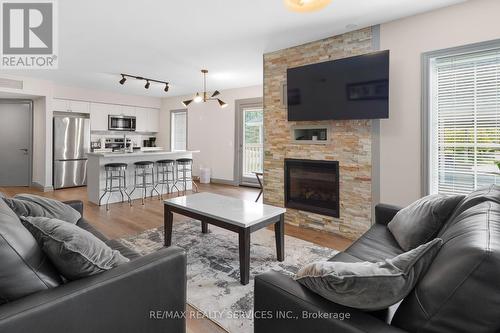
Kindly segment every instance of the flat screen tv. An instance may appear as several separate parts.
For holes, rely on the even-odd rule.
[[[288,121],[356,119],[367,119],[388,118],[389,114],[389,51],[381,51],[374,53],[288,69],[287,74],[287,91]]]

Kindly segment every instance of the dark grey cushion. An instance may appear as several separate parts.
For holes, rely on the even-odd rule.
[[[56,287],[62,283],[61,279],[57,271],[41,249],[34,238],[22,224],[18,217],[7,205],[4,201],[0,199],[0,304],[7,302],[12,301],[30,294]]]
[[[121,264],[130,261],[117,251],[113,250],[102,241],[90,233],[73,224],[56,219],[44,217],[23,217],[22,220],[27,229],[31,232],[41,247],[61,274],[68,280],[74,280],[96,274],[113,268]]]
[[[404,251],[408,251],[416,247],[429,241],[435,237],[460,201],[465,197],[461,195],[455,195],[449,196],[436,194],[427,196],[420,199],[399,211],[387,226],[400,246]]]
[[[346,306],[366,310],[377,310],[384,309],[398,302],[408,295],[422,276],[424,275],[443,243],[441,239],[437,238],[410,251],[384,261],[375,263],[367,262],[337,262],[327,261],[312,263],[299,270],[295,279],[314,292],[334,302]]]
[[[16,195],[14,198],[2,198],[16,214],[20,217],[24,216],[45,217],[60,219],[74,224],[81,218],[81,214],[70,206],[57,200],[29,194]]]

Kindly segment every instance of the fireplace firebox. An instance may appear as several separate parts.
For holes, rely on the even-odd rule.
[[[339,218],[339,161],[304,160],[300,159],[285,159],[285,180],[284,184],[285,190],[285,207],[292,208]]]

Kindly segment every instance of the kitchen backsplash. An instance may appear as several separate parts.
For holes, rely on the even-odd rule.
[[[127,139],[130,139],[133,146],[136,147],[143,147],[143,141],[148,139],[153,136],[149,135],[148,135],[127,134]],[[123,134],[92,134],[91,137],[91,142],[94,142],[101,141],[101,144],[103,148],[104,146],[104,140],[107,138],[123,138]]]

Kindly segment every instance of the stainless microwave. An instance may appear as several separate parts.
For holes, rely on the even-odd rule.
[[[113,115],[109,115],[108,118],[108,128],[109,130],[120,131],[135,131],[136,129],[136,118],[135,116]]]

